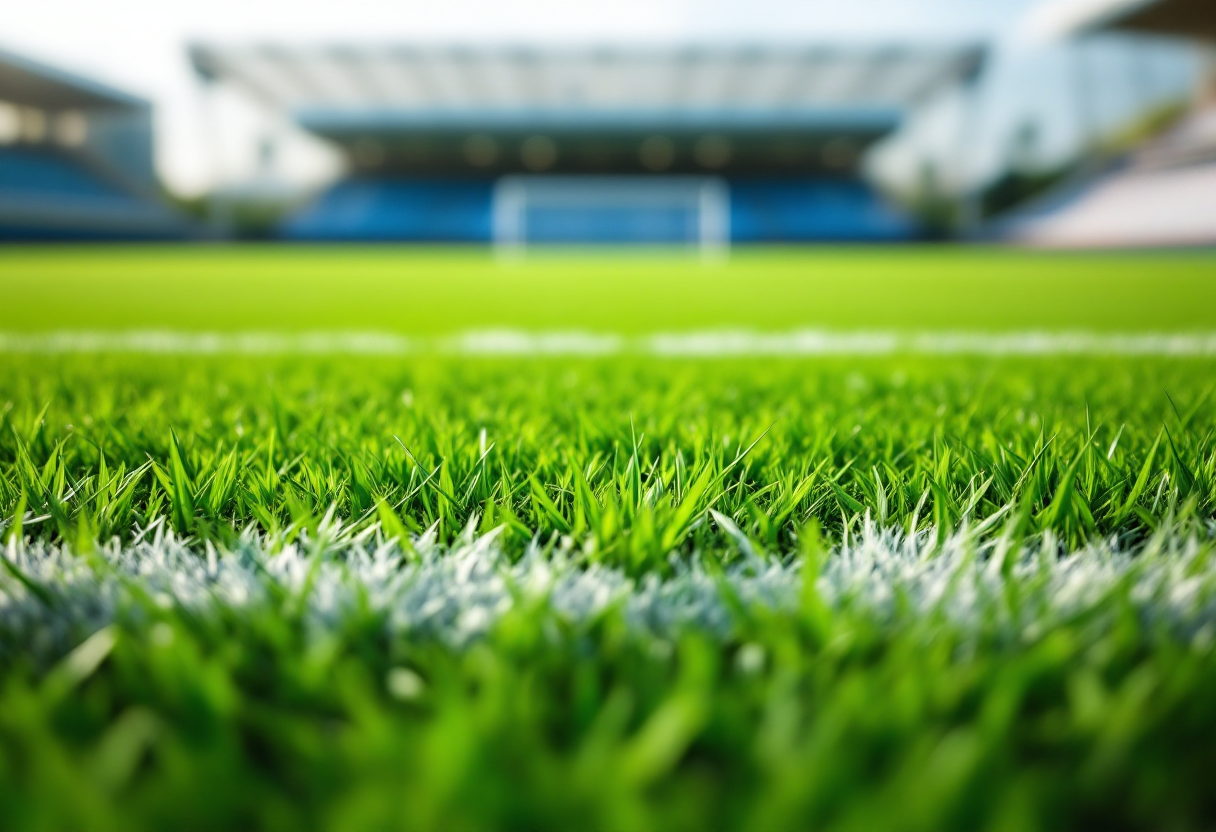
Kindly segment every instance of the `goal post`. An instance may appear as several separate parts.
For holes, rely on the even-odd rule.
[[[505,176],[495,184],[492,203],[492,234],[496,251],[507,256],[519,256],[535,243],[641,243],[682,244],[696,247],[706,260],[724,257],[730,246],[730,200],[728,183],[718,177],[672,176]]]

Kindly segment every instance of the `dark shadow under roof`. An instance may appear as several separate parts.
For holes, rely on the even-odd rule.
[[[1054,37],[1109,31],[1117,31],[1177,37],[1192,40],[1216,42],[1216,3],[1212,0],[1055,0],[1033,10],[1032,15],[1043,34]]]

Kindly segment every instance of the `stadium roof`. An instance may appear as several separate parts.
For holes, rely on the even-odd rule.
[[[356,170],[379,173],[478,176],[526,172],[571,173],[717,173],[736,176],[855,171],[864,148],[898,127],[906,110],[942,86],[975,76],[985,55],[977,47],[773,48],[566,49],[387,46],[375,47],[284,48],[275,46],[219,47],[200,45],[190,49],[195,68],[205,78],[231,82],[271,107],[287,112],[303,127],[344,147]]]
[[[96,82],[53,67],[48,66],[4,50],[0,50],[0,99],[15,104],[49,110],[59,110],[79,108],[146,109],[151,105],[145,100]]]
[[[1106,30],[1118,30],[1175,36],[1194,39],[1216,40],[1216,11],[1211,0],[1055,0],[1036,9],[1032,15],[1028,28],[1034,36],[1045,39],[1064,37],[1087,32]]]
[[[328,128],[383,127],[450,129],[525,123],[549,127],[650,129],[670,124],[696,129],[733,120],[742,128],[769,129],[775,123],[816,126],[854,122],[889,129],[903,110],[944,84],[972,76],[982,64],[983,50],[977,47],[937,48],[906,47],[769,49],[759,48],[586,49],[373,47],[287,48],[274,46],[222,47],[196,45],[190,50],[194,67],[204,78],[230,80],[266,103],[293,113],[304,126],[323,132]]]

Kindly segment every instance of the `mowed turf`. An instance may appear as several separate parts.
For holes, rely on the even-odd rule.
[[[451,542],[472,521],[484,532],[505,524],[504,543],[518,551],[535,536],[572,535],[591,559],[639,574],[666,571],[671,553],[729,559],[736,544],[705,518],[711,509],[732,518],[762,552],[795,552],[798,531],[813,522],[836,542],[865,517],[911,533],[1013,517],[1016,540],[1048,531],[1071,547],[1109,535],[1134,543],[1181,512],[1198,523],[1216,507],[1216,363],[1207,359],[1007,359],[893,357],[864,359],[664,360],[641,357],[480,359],[428,356],[399,359],[303,356],[265,357],[48,356],[8,355],[0,376],[0,517],[24,507],[41,518],[23,531],[37,539],[74,541],[79,531],[127,540],[161,516],[178,532],[229,544],[247,526],[269,535],[315,528],[330,509],[359,532],[384,524],[418,533],[434,524],[440,542]]]
[[[1206,331],[1216,329],[1216,255],[1210,252],[1107,254],[1050,254],[951,248],[737,250],[726,263],[704,264],[689,255],[567,252],[535,255],[522,262],[500,262],[484,249],[218,247],[148,247],[144,248],[0,249],[0,327],[7,331],[159,329],[202,331],[364,330],[427,335],[498,327],[631,333],[730,328],[780,330],[797,328],[1001,331],[1015,330]]]
[[[1216,761],[1216,359],[1075,356],[708,359],[305,355],[0,354],[0,829],[817,829],[866,830],[1211,829],[1216,819],[1209,774]],[[636,333],[733,327],[1001,331],[1209,332],[1216,324],[1211,255],[1056,256],[961,250],[749,252],[714,267],[678,258],[558,256],[506,265],[474,252],[156,249],[0,252],[5,330],[383,331],[428,335],[496,327]]]

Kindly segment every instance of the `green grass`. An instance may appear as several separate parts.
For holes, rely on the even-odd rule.
[[[704,265],[688,256],[549,254],[519,264],[499,263],[482,250],[213,248],[91,248],[69,251],[18,248],[0,251],[0,288],[5,302],[0,322],[6,331],[73,329],[297,330],[359,329],[426,335],[502,326],[530,329],[578,329],[627,333],[738,327],[779,330],[801,327],[893,329],[1175,331],[1216,329],[1216,257],[1210,252],[1118,255],[1017,253],[979,249],[799,250],[739,250],[726,265]]]
[[[1216,820],[1208,773],[1216,762],[1216,360],[1155,357],[713,359],[279,356],[0,355],[0,535],[7,543],[0,580],[0,829],[814,829],[867,830],[1210,829]],[[728,327],[1012,330],[1209,331],[1216,325],[1211,255],[1055,256],[948,250],[743,253],[724,268],[671,259],[556,257],[504,267],[474,252],[97,249],[68,252],[0,251],[5,332],[87,329],[285,330],[356,329],[431,335],[495,326],[635,333]],[[578,594],[586,587],[618,587],[608,603]]]
[[[882,526],[952,528],[1014,510],[1025,512],[1025,534],[1050,528],[1074,546],[1093,536],[1141,537],[1177,510],[1208,518],[1216,497],[1214,366],[1205,360],[1051,360],[988,362],[971,359],[705,361],[415,358],[411,360],[289,359],[177,359],[9,356],[0,378],[0,516],[11,516],[19,504],[45,519],[25,531],[39,539],[73,539],[77,527],[125,539],[163,513],[178,532],[225,542],[246,525],[274,535],[286,529],[314,529],[331,506],[358,529],[389,521],[416,533],[437,522],[440,540],[450,540],[476,517],[484,530],[506,523],[508,539],[522,546],[535,535],[571,534],[594,550],[596,559],[642,571],[662,569],[669,552],[717,552],[710,526],[693,526],[711,508],[733,518],[765,551],[791,551],[796,531],[812,519],[834,538],[866,511]]]

